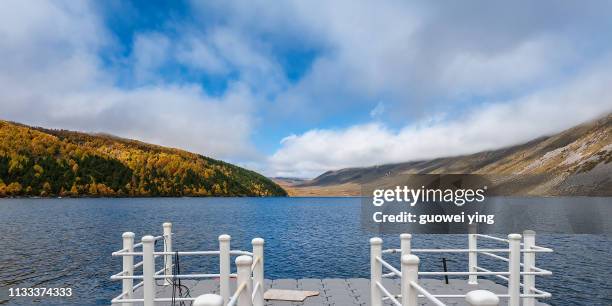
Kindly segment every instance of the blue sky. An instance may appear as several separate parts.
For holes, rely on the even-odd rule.
[[[561,130],[612,111],[612,100],[607,89],[612,82],[612,35],[611,2],[517,1],[505,3],[485,1],[440,2],[422,1],[253,1],[39,1],[36,5],[4,0],[0,6],[0,117],[29,124],[94,132],[103,132],[189,150],[243,165],[271,176],[312,177],[327,170],[470,153],[514,144]]]

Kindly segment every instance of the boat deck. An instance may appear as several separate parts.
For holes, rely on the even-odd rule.
[[[287,279],[265,280],[265,288],[304,290],[321,292],[318,296],[310,297],[303,302],[294,302],[271,300],[266,301],[266,306],[337,306],[370,305],[370,279],[358,278],[352,279]],[[481,289],[488,290],[500,294],[507,293],[507,288],[488,280],[479,280],[479,285],[469,285],[465,279],[449,279],[449,285],[442,280],[432,279],[420,279],[419,283],[432,294],[464,294],[472,290]],[[189,288],[190,296],[195,298],[203,293],[219,293],[219,280],[183,280],[182,284]],[[383,285],[390,290],[392,294],[400,294],[400,279],[383,279]],[[156,297],[172,297],[172,287],[159,285]],[[468,305],[463,298],[443,298],[442,301],[449,305]],[[420,305],[435,305],[424,298],[420,298]],[[135,298],[142,298],[142,287],[135,291]],[[507,299],[502,297],[500,305],[507,305]],[[235,280],[231,279],[232,293],[235,289]],[[383,305],[393,305],[390,301],[386,301]],[[156,303],[156,305],[170,305],[170,303]],[[537,306],[545,306],[548,304],[538,303]],[[189,301],[184,305],[190,305]]]

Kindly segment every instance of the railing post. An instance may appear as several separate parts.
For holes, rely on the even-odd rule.
[[[143,271],[143,292],[144,306],[154,306],[155,292],[155,283],[154,276],[155,272],[154,253],[154,237],[149,235],[142,237],[143,265],[142,267]]]
[[[242,255],[237,257],[235,261],[237,268],[237,288],[239,288],[243,283],[247,285],[240,294],[237,301],[237,306],[252,306],[252,289],[251,270],[251,266],[253,261],[251,256],[246,255]]]
[[[382,257],[382,238],[375,237],[370,239],[371,255],[370,253],[371,261],[371,277],[370,281],[371,293],[371,306],[382,306],[382,293],[375,283],[382,282],[382,264],[375,258]]]
[[[470,233],[468,236],[468,249],[470,250],[468,254],[468,272],[477,272],[477,247],[478,249],[477,242],[477,235],[474,233]],[[477,275],[468,275],[468,284],[473,285],[478,285],[478,279]]]
[[[523,255],[523,272],[534,272],[535,260],[535,252],[524,252]],[[527,250],[532,250],[535,245],[535,238],[536,232],[529,230],[523,231],[523,239],[524,241],[523,248]],[[523,292],[525,294],[535,294],[535,292],[531,289],[535,287],[535,275],[523,275],[523,285],[524,283]],[[524,297],[523,300],[523,306],[535,306],[535,298],[531,297]]]
[[[466,293],[466,301],[469,305],[474,306],[498,306],[500,301],[498,296],[491,291],[483,290],[476,290]]]
[[[223,306],[223,299],[220,295],[212,294],[204,294],[199,296],[194,300],[192,306]]]
[[[404,233],[400,235],[401,249],[401,255],[407,255],[411,253],[411,241],[412,235],[410,234]]]
[[[164,248],[164,252],[172,252],[172,223],[166,221],[163,225],[163,234]],[[171,275],[173,271],[173,259],[172,255],[164,255],[164,275]],[[166,277],[163,285],[170,285],[172,282],[172,277]]]
[[[230,253],[230,242],[231,238],[229,235],[223,234],[218,237],[220,254],[219,258],[220,272],[220,295],[222,296],[224,305],[228,303],[231,295],[230,292],[230,266],[231,262]]]
[[[254,297],[253,304],[255,306],[264,306],[264,249],[264,239],[260,238],[256,238],[252,240],[254,260],[256,260],[255,266],[253,270],[253,289],[259,282],[259,287],[258,287]]]
[[[416,256],[411,254],[409,255],[403,255],[401,258],[401,271],[402,275],[401,282],[402,306],[417,306],[418,294],[417,290],[411,285],[411,281],[412,282],[418,283],[418,272],[419,258]]]
[[[124,271],[124,276],[133,276],[134,268],[134,255],[122,256],[123,264],[122,271]],[[122,234],[123,242],[123,249],[130,253],[134,251],[134,240],[135,234],[132,232],[125,232]],[[133,296],[133,279],[122,279],[122,292],[127,292],[124,296],[125,299],[131,299]],[[123,303],[124,306],[132,305],[132,303]]]
[[[521,245],[520,247],[521,239],[521,234],[508,234],[510,254],[509,255],[509,270],[510,274],[508,284],[509,296],[509,306],[520,306],[520,269]]]

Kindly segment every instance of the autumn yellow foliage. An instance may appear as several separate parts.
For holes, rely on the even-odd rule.
[[[272,181],[257,173],[234,165],[182,150],[164,147],[111,136],[31,127],[11,122],[0,121],[0,196],[180,196],[285,196],[286,192]]]

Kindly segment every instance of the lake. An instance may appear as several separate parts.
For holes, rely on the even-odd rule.
[[[173,242],[175,250],[216,250],[218,234],[226,233],[232,235],[232,249],[249,250],[252,237],[265,238],[266,278],[338,278],[369,277],[369,238],[375,235],[362,229],[360,222],[361,204],[359,198],[160,198],[152,199],[0,199],[0,231],[3,235],[0,241],[0,304],[11,305],[67,305],[108,305],[111,298],[120,293],[120,282],[108,280],[111,275],[121,271],[121,258],[111,256],[112,252],[121,248],[121,233],[133,230],[138,240],[145,234],[160,235],[162,222],[173,222],[175,235]],[[538,235],[537,244],[555,249],[554,254],[538,254],[538,266],[553,271],[553,276],[536,278],[538,287],[551,292],[554,298],[545,301],[553,305],[612,305],[610,276],[612,278],[612,237],[603,235]],[[65,300],[47,298],[41,303],[22,300],[7,300],[8,287],[73,287],[73,297]],[[467,238],[461,235],[414,235],[413,243],[414,248],[466,248]],[[442,271],[441,257],[449,258],[449,271],[466,270],[468,257],[463,254],[429,254],[421,257],[421,270]],[[217,273],[217,257],[186,257],[180,261],[182,272]],[[399,247],[399,236],[383,234],[384,248]],[[504,269],[503,265],[481,257],[478,262],[489,268]],[[398,268],[398,260],[390,261]]]

